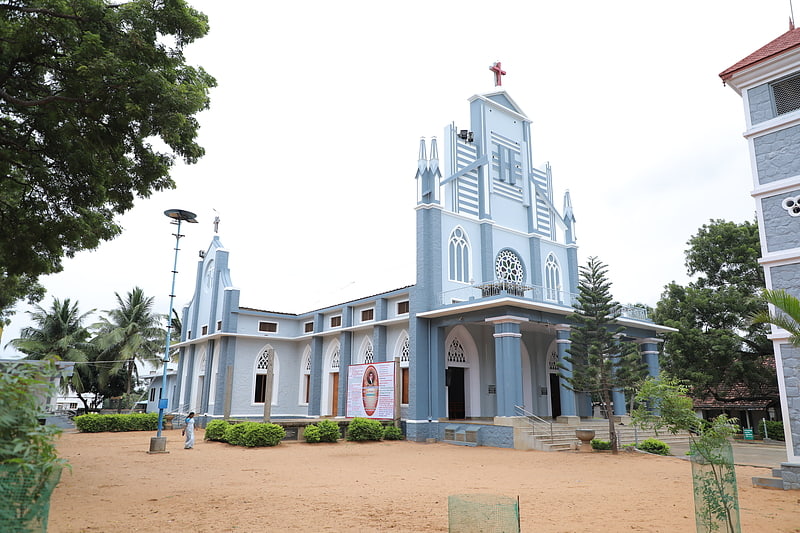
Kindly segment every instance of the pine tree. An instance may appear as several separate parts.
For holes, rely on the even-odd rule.
[[[620,312],[619,304],[613,300],[610,291],[611,283],[607,278],[607,266],[595,257],[590,257],[586,266],[580,267],[579,291],[575,311],[570,317],[577,325],[571,329],[569,355],[565,359],[572,365],[571,374],[564,377],[570,389],[578,393],[586,393],[599,402],[608,419],[612,454],[618,452],[618,441],[614,425],[612,405],[612,391],[630,389],[637,382],[644,378],[645,368],[635,344],[624,340],[624,328],[615,324]]]

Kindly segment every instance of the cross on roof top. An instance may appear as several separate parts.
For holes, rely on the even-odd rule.
[[[495,75],[495,86],[502,86],[502,75],[506,75],[506,71],[502,70],[500,61],[497,61],[491,66],[489,70],[493,71]]]

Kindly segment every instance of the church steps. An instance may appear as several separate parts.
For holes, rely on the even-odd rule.
[[[531,448],[546,451],[563,451],[575,449],[580,443],[575,434],[575,429],[593,429],[596,434],[595,438],[609,441],[608,424],[606,420],[595,420],[591,421],[585,420],[577,426],[565,424],[553,423],[552,432],[549,424],[536,423],[523,429],[530,436]],[[637,442],[641,442],[649,438],[654,438],[668,444],[686,444],[690,439],[688,433],[679,433],[675,435],[662,432],[657,435],[654,431],[637,429],[632,426],[617,424],[615,428],[618,436],[620,446]]]

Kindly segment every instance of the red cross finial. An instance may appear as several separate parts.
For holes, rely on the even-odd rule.
[[[489,69],[494,72],[495,76],[495,86],[502,86],[502,80],[501,76],[506,75],[506,71],[502,70],[500,61],[496,61]]]

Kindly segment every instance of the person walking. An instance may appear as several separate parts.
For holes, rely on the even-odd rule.
[[[184,449],[193,449],[195,439],[194,434],[194,426],[195,422],[194,418],[195,414],[194,412],[190,412],[188,416],[185,420],[185,427],[182,433],[185,437]]]

